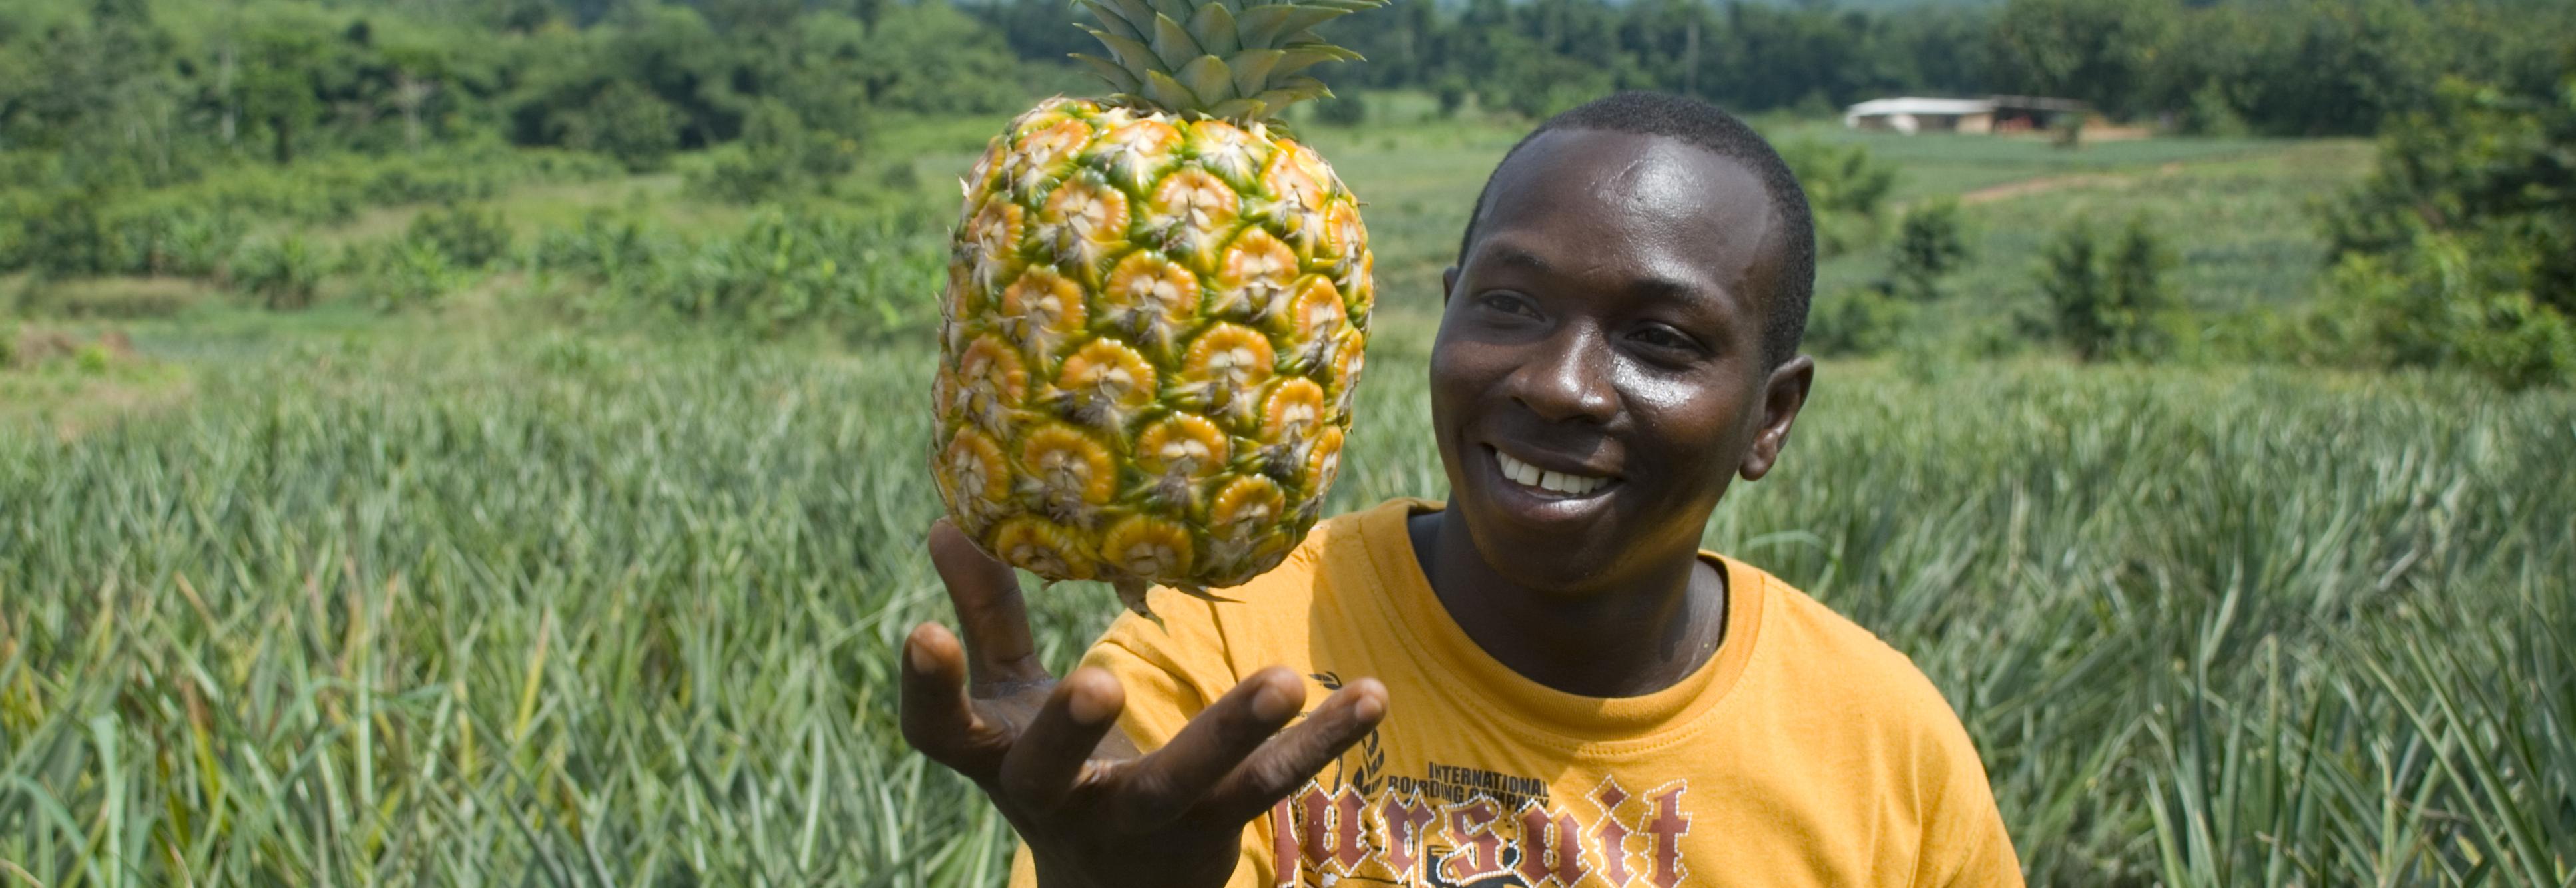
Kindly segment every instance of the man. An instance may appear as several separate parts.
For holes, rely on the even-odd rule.
[[[1286,563],[1215,604],[1157,589],[1154,621],[1124,616],[1060,683],[1036,666],[1014,576],[945,524],[933,528],[931,553],[959,609],[968,644],[927,623],[907,641],[903,708],[907,737],[928,755],[976,779],[1026,842],[1013,883],[1051,888],[1378,885],[2019,885],[2016,861],[1973,747],[1938,692],[1901,654],[1761,570],[1696,549],[1705,523],[1733,477],[1757,480],[1775,466],[1811,385],[1813,362],[1795,353],[1813,281],[1813,229],[1803,192],[1772,149],[1734,117],[1688,99],[1624,92],[1554,117],[1513,149],[1490,178],[1444,284],[1444,313],[1431,360],[1433,427],[1452,490],[1446,505],[1404,499],[1320,524]]]

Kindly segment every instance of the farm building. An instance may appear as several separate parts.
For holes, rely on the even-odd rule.
[[[1848,128],[1915,134],[1919,132],[1949,132],[1973,134],[2026,131],[2046,128],[2053,117],[2064,114],[2091,115],[2088,107],[2075,100],[2027,96],[1995,96],[1979,99],[1900,97],[1869,100],[1848,107],[1843,119]]]

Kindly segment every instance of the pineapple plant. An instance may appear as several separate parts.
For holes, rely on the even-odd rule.
[[[1329,93],[1302,69],[1357,54],[1316,40],[1315,25],[1386,0],[1293,0],[1238,7],[1230,0],[1083,0],[1108,56],[1075,55],[1116,88],[1106,99],[1051,98],[1013,120],[971,168],[953,240],[934,390],[933,474],[952,520],[994,557],[1052,580],[1105,580],[1140,614],[1149,584],[1197,594],[1242,583],[1277,565],[1311,528],[1339,465],[1372,301],[1371,258],[1356,199],[1319,155],[1295,139],[1276,116],[1292,103]]]

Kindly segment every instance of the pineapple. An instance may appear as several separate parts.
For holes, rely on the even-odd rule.
[[[1240,584],[1278,564],[1315,523],[1348,430],[1372,298],[1371,258],[1355,198],[1322,159],[1271,118],[1289,103],[1329,93],[1300,68],[1357,55],[1317,41],[1309,29],[1335,16],[1384,4],[1385,0],[1291,0],[1236,9],[1226,0],[1086,0],[1109,58],[1076,55],[1119,90],[1106,100],[1051,98],[1010,122],[968,174],[943,302],[942,357],[932,386],[936,412],[933,472],[952,520],[992,556],[1050,579],[1105,580],[1140,614],[1149,583],[1193,593]]]

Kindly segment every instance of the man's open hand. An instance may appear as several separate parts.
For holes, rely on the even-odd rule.
[[[1237,864],[1242,829],[1365,735],[1386,713],[1386,690],[1371,678],[1342,687],[1297,726],[1281,731],[1304,705],[1304,684],[1293,671],[1276,665],[1255,673],[1197,715],[1161,749],[1142,755],[1113,727],[1124,704],[1123,688],[1107,670],[1086,666],[1057,681],[1038,661],[1016,575],[943,519],[930,530],[928,547],[964,628],[965,644],[937,623],[922,623],[909,635],[902,668],[901,721],[906,740],[928,756],[976,781],[1029,846],[1042,888],[1214,888],[1225,884]]]

